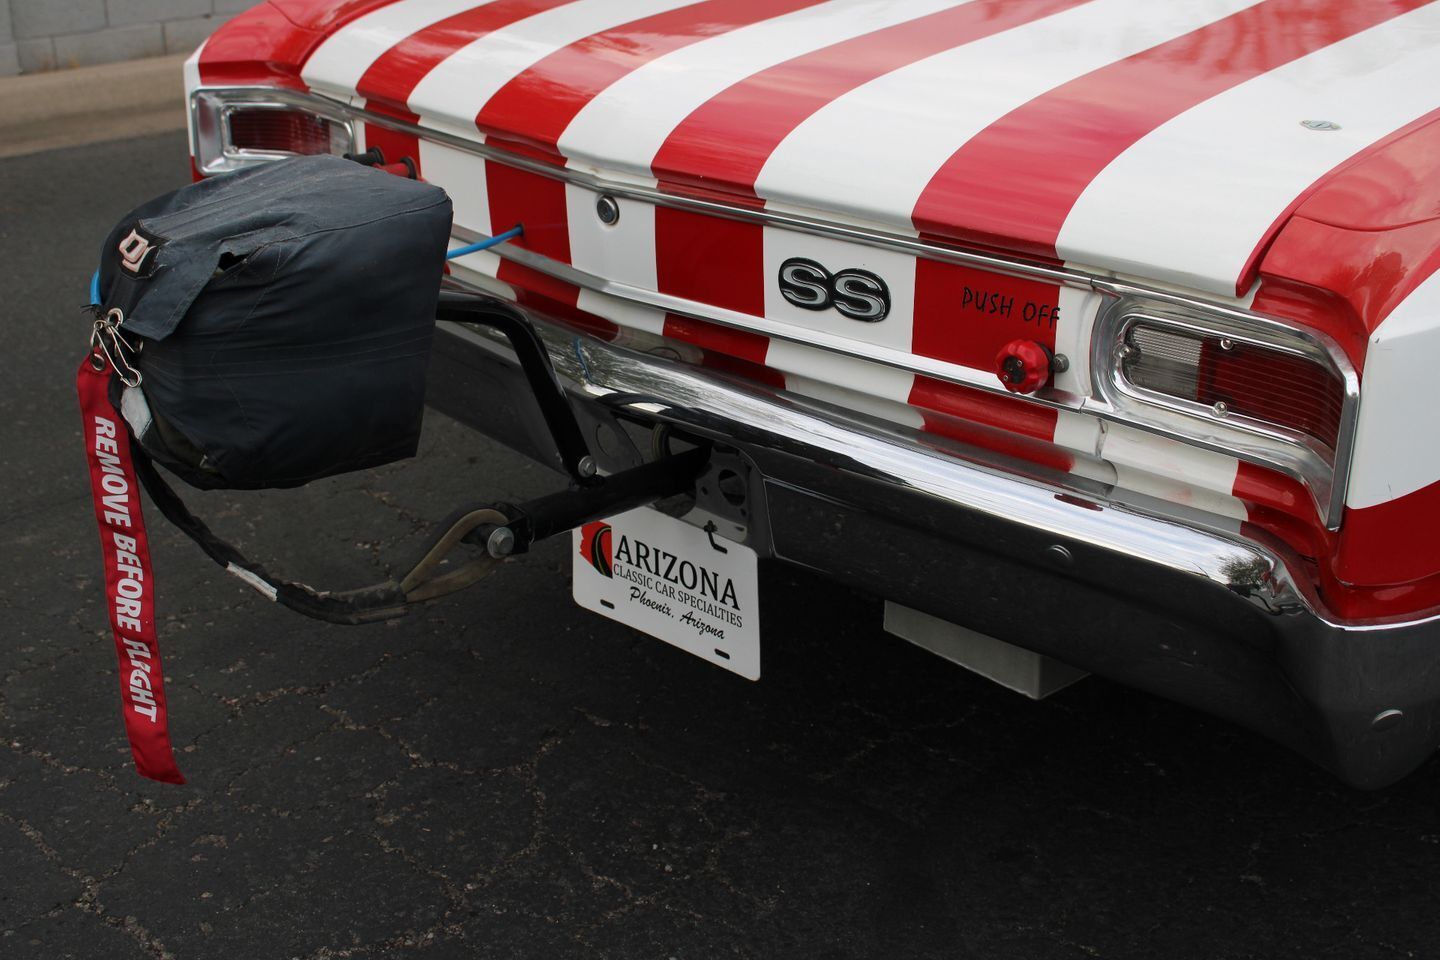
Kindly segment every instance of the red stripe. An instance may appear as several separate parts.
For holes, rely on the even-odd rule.
[[[357,92],[368,99],[382,101],[404,108],[418,83],[439,64],[465,46],[491,32],[571,1],[567,0],[499,0],[493,3],[474,7],[427,26],[398,42],[373,62],[357,83]]]
[[[1265,233],[1242,270],[1237,283],[1237,294],[1249,289],[1254,281],[1259,265],[1280,232],[1296,214],[1335,227],[1367,231],[1388,230],[1432,219],[1440,208],[1440,185],[1432,175],[1434,157],[1440,153],[1440,110],[1435,110],[1398,129],[1325,173],[1289,204]],[[1383,316],[1361,313],[1371,331]]]
[[[580,291],[577,286],[537,272],[510,261],[502,261],[497,276],[503,281],[515,287],[517,303],[549,318],[563,321],[574,328],[606,341],[614,341],[621,329],[610,320],[580,309],[576,306]]]
[[[917,374],[909,398],[909,404],[928,410],[946,414],[1047,442],[1053,439],[1058,413],[1053,409],[1001,394],[995,394]]]
[[[414,134],[404,133],[390,128],[366,122],[363,126],[364,132],[364,141],[366,149],[379,147],[387,164],[397,164],[407,157],[414,163],[417,175],[424,177],[420,167],[420,158],[419,137]],[[386,107],[376,106],[375,112],[394,116],[401,120],[413,123],[418,119],[411,114]]]
[[[1341,535],[1340,549],[1334,564],[1335,574],[1342,582],[1365,585],[1400,585],[1435,577],[1440,567],[1440,538],[1436,534],[1440,512],[1440,481],[1387,502],[1363,508],[1347,508]]]
[[[1269,0],[1062,85],[1009,113],[956,151],[930,181],[913,210],[914,223],[921,231],[1053,257],[1059,230],[1079,196],[1101,170],[1142,137],[1185,110],[1229,88],[1424,4],[1425,0],[1354,3],[1343,0]]]
[[[1004,395],[997,395],[917,375],[908,402],[923,411],[924,429],[932,433],[1019,459],[1068,472],[1074,467],[1074,456],[1051,443],[1058,416],[1054,410]]]
[[[1032,339],[1054,349],[1059,316],[1059,287],[1055,284],[1011,277],[939,261],[920,259],[916,261],[916,288],[912,344],[913,353],[982,370],[991,370],[1002,347],[1016,339]]]
[[[213,35],[202,50],[198,65],[202,82],[213,85],[271,84],[294,89],[307,89],[299,78],[300,66],[329,34],[360,17],[396,0],[350,0],[338,3],[333,0],[270,0],[236,16]]]
[[[319,35],[299,28],[276,9],[266,4],[262,4],[233,18],[208,39],[200,53],[198,68],[202,83],[215,86],[264,84],[303,90],[307,88],[299,79],[299,65],[324,38]]]
[[[1275,224],[1274,235],[1256,254],[1263,283],[1254,308],[1324,330],[1343,346],[1358,369],[1363,367],[1368,336],[1416,287],[1440,267],[1440,180],[1433,175],[1434,157],[1440,153],[1440,111],[1434,111],[1379,142],[1328,173]],[[1295,312],[1272,293],[1284,286],[1311,291],[1330,291],[1344,303],[1328,302],[1321,311]]]
[[[475,120],[484,132],[523,139],[551,151],[570,122],[596,95],[627,74],[661,56],[713,36],[815,4],[821,0],[708,0],[648,17],[586,37],[547,56],[512,79],[487,102]]]
[[[664,335],[755,364],[764,364],[769,341],[766,336],[676,314],[667,314],[664,325]]]
[[[267,5],[276,9],[297,26],[325,34],[330,34],[368,13],[396,2],[396,0],[269,0]]]
[[[754,316],[764,316],[763,227],[759,224],[713,217],[668,207],[655,208],[657,286],[660,292]],[[783,375],[764,366],[770,340],[766,336],[669,313],[663,329],[663,335],[701,346],[705,351],[701,364],[783,388]]]
[[[490,229],[492,236],[523,223],[525,233],[511,243],[562,263],[570,263],[570,254],[565,185],[563,181],[486,159],[485,164],[488,203],[491,217]],[[575,306],[578,301],[578,288],[508,259],[502,259],[497,274],[498,279],[515,287],[521,301],[545,312],[584,326],[589,323],[589,314],[582,318]],[[613,325],[606,324],[606,333],[613,335]]]
[[[1075,6],[1080,0],[977,0],[969,3],[849,39],[778,64],[742,80],[699,107],[672,131],[651,164],[656,177],[665,180],[752,195],[755,181],[768,158],[783,139],[811,115],[845,93],[877,77],[943,51]]]
[[[736,375],[742,378],[778,389],[784,389],[786,385],[783,373],[779,370],[721,353],[703,350],[701,360],[702,367]]]
[[[764,365],[770,339],[766,336],[676,314],[667,314],[663,330],[664,336],[702,347],[701,366],[733,374],[780,389],[785,387],[783,373]]]
[[[524,228],[523,235],[512,243],[563,263],[570,263],[570,251],[565,186],[563,181],[486,159],[485,163],[487,192],[491,221],[491,236],[510,229],[520,223]]]
[[[756,316],[764,316],[763,227],[758,223],[726,219],[668,207],[656,207],[655,212],[655,241],[657,264],[657,284],[660,292]]]
[[[1293,478],[1251,463],[1239,461],[1231,494],[1245,504],[1250,523],[1282,539],[1301,555],[1311,559],[1328,556],[1333,550],[1332,539],[1318,518],[1313,499],[1304,484]]]

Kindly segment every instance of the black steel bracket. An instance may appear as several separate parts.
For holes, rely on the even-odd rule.
[[[528,321],[514,309],[490,298],[461,291],[441,290],[437,310],[437,320],[471,323],[490,327],[503,335],[514,350],[560,457],[562,465],[573,481],[582,486],[599,485],[596,461],[589,451],[568,399],[554,374],[543,342]]]
[[[709,447],[696,447],[681,453],[673,454],[608,476],[597,486],[575,488],[540,497],[520,505],[497,505],[496,509],[508,518],[506,523],[481,525],[465,540],[483,545],[492,557],[498,558],[527,552],[535,542],[566,532],[587,522],[616,514],[688,491],[693,488],[696,478],[704,471],[710,455]]]
[[[481,524],[464,536],[465,542],[484,546],[492,558],[524,553],[537,541],[568,531],[587,522],[691,490],[697,478],[705,469],[711,453],[708,446],[697,447],[603,477],[598,475],[596,461],[589,451],[569,400],[554,373],[543,341],[521,313],[505,304],[477,294],[442,289],[437,310],[438,320],[480,324],[500,332],[513,348],[564,467],[577,486],[518,505],[498,504],[493,507],[506,517],[505,523]]]

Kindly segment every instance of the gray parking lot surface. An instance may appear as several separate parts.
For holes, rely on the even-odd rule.
[[[539,549],[467,592],[385,625],[330,628],[282,611],[223,574],[150,511],[161,637],[184,787],[153,785],[134,776],[122,734],[72,379],[88,334],[79,306],[104,233],[129,207],[186,179],[183,137],[166,135],[0,161],[0,269],[5,343],[0,366],[0,557],[0,958],[43,958],[612,957],[1347,958],[1440,956],[1440,763],[1379,794],[1354,793],[1288,752],[1224,723],[1093,678],[1035,705],[882,633],[879,603],[779,566],[763,565],[764,679],[754,685],[571,605],[567,541]],[[200,494],[189,499],[222,532],[288,575],[340,589],[379,580],[433,520],[466,499],[520,499],[558,487],[557,477],[432,414],[417,460],[277,494]]]

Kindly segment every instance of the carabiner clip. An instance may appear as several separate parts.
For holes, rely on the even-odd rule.
[[[112,308],[103,317],[97,316],[92,329],[91,343],[92,359],[98,350],[109,363],[124,384],[129,387],[138,387],[143,379],[142,373],[130,362],[130,356],[140,353],[140,347],[134,346],[121,335],[119,328],[125,319],[119,308]]]

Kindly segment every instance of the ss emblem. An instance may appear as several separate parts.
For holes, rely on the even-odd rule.
[[[856,268],[846,269],[832,275],[824,266],[815,261],[799,257],[787,259],[780,267],[778,281],[781,294],[790,303],[803,309],[822,311],[832,308],[850,319],[865,322],[878,322],[886,318],[890,309],[890,295],[886,283],[874,273]]]

